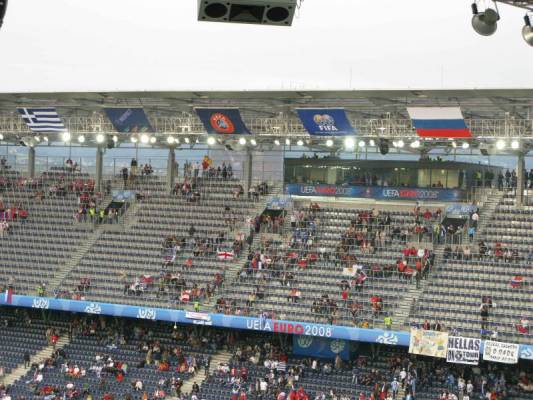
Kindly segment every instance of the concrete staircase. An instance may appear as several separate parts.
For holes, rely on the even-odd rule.
[[[83,258],[88,254],[90,250],[100,237],[104,229],[104,224],[96,227],[92,233],[86,238],[73,254],[59,269],[53,278],[49,282],[49,286],[48,290],[52,293],[61,289],[63,282],[70,272],[75,269]]]
[[[213,374],[221,363],[228,363],[231,358],[233,354],[227,351],[220,351],[212,356],[209,369],[209,375]],[[189,379],[185,381],[181,389],[182,394],[190,394],[194,383],[196,382],[200,386],[207,377],[202,370],[199,373]],[[177,400],[177,397],[171,397],[170,400]]]
[[[60,349],[64,347],[70,343],[68,335],[60,337],[60,338],[56,344],[55,349],[53,345],[49,345],[44,348],[39,352],[30,358],[30,365],[36,363],[38,364],[44,361],[48,358],[53,354],[54,350]],[[24,366],[24,362],[17,367],[4,377],[3,383],[7,386],[11,385],[26,374],[29,369]]]

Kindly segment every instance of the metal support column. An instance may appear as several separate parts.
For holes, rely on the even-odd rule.
[[[98,192],[102,193],[104,189],[103,186],[102,178],[103,174],[103,157],[104,153],[103,148],[102,146],[97,146],[96,149],[96,169],[95,184],[95,188],[96,192]]]
[[[520,207],[523,205],[524,199],[524,188],[525,184],[524,180],[525,164],[525,155],[522,151],[518,154],[517,167],[517,177],[516,200],[516,205]]]
[[[172,147],[169,147],[169,153],[167,163],[167,189],[168,193],[171,193],[174,188],[175,183],[176,167],[175,169],[176,160],[174,147],[170,146]]]
[[[243,172],[245,184],[245,189],[247,193],[252,186],[252,175],[253,161],[252,152],[248,149],[246,153],[246,157],[244,163],[244,168]]]
[[[28,178],[34,178],[35,176],[35,148],[33,147],[28,147]]]

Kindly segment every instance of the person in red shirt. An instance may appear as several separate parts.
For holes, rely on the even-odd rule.
[[[343,301],[345,306],[346,306],[347,301],[348,297],[348,292],[345,288],[341,293],[341,297]]]
[[[247,400],[247,396],[245,391],[241,391],[240,393],[239,400]]]

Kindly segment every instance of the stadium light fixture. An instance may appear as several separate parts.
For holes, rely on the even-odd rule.
[[[256,140],[255,139],[251,139],[250,142],[250,143],[252,146],[256,146],[257,144]]]
[[[119,142],[118,141],[118,139],[117,135],[115,135],[112,137],[112,141],[115,143]]]
[[[504,140],[501,139],[496,142],[496,148],[499,150],[503,150],[505,148],[506,144]]]
[[[288,146],[292,145],[291,144],[290,138],[289,140],[288,137],[285,141],[285,145]]]
[[[105,138],[106,137],[102,134],[100,133],[96,135],[95,139],[98,144],[100,144],[104,142]]]
[[[490,8],[486,8],[484,11],[480,12],[479,11],[476,3],[473,3],[472,6],[472,26],[475,31],[479,34],[483,36],[489,36],[495,33],[497,29],[497,22],[500,18],[497,10]]]
[[[137,143],[138,139],[136,138],[138,137],[132,136],[130,139],[132,143]]]
[[[70,132],[66,131],[62,133],[62,140],[65,142],[70,142],[71,138],[71,136]]]
[[[468,142],[463,142],[462,144],[462,148],[465,150],[467,150],[470,146]]]
[[[43,140],[46,142],[48,142],[48,140],[49,140],[47,136],[43,136]]]
[[[358,145],[360,148],[364,148],[366,146],[366,142],[364,140],[360,140],[358,143]]]
[[[328,147],[332,147],[334,143],[332,139],[327,139],[326,142],[326,146]]]
[[[276,146],[280,146],[280,142],[277,138],[276,140],[275,138],[274,143]]]
[[[142,134],[140,137],[140,141],[142,144],[146,144],[148,143],[150,138],[149,137],[147,134]]]
[[[401,139],[397,141],[397,147],[399,148],[403,148],[405,144],[403,140],[402,141]]]
[[[524,18],[525,24],[523,28],[522,29],[522,36],[528,45],[533,46],[533,29],[531,21],[531,18],[527,14]]]
[[[514,151],[515,150],[519,149],[520,145],[519,141],[517,140],[513,140],[511,143],[511,147]]]
[[[186,144],[189,144],[190,142],[190,140],[187,136],[184,140]]]
[[[34,139],[36,142],[40,142],[41,140],[41,139],[37,134],[35,137],[34,135]]]
[[[242,137],[239,140],[239,144],[243,146],[246,145],[247,141],[246,142],[246,138]]]
[[[207,144],[210,145],[210,146],[215,145],[216,141],[217,140],[213,137],[208,137],[207,140]]]
[[[420,142],[419,140],[413,140],[415,141],[411,142],[410,146],[411,148],[416,149],[420,148],[421,143]]]
[[[4,139],[4,135],[0,133],[0,140],[3,140]]]
[[[297,146],[303,146],[304,142],[302,140],[298,140],[297,142]]]
[[[344,145],[347,150],[350,150],[354,148],[355,144],[354,138],[348,137],[344,139]]]
[[[173,136],[168,136],[167,139],[167,143],[170,144],[174,144],[174,140],[175,141]]]
[[[375,141],[374,139],[370,139],[369,144],[370,145],[368,146],[375,147]]]
[[[85,141],[85,136],[83,135],[79,135],[78,138],[78,142],[80,143],[84,143]]]
[[[451,144],[454,149],[457,148],[457,142],[456,141],[452,141]]]
[[[155,144],[157,140],[158,139],[154,136],[153,135],[150,139],[150,143],[153,144]]]

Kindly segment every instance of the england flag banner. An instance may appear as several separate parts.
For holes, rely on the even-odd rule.
[[[519,354],[519,344],[508,343],[486,340],[484,344],[483,360],[508,364],[515,364],[518,362]]]
[[[472,136],[470,129],[467,126],[461,111],[460,107],[416,107],[414,108],[407,108],[408,113],[412,121],[412,124],[420,137],[435,138],[471,138]]]
[[[340,136],[355,135],[356,131],[350,123],[344,109],[335,109],[296,109],[302,123],[309,134],[319,136]]]
[[[66,131],[66,127],[57,112],[55,108],[18,108],[17,110],[26,124],[32,131],[37,133],[42,132],[62,132]]]
[[[453,336],[448,336],[447,358],[447,362],[472,365],[476,365],[479,363],[479,359],[481,346],[481,339],[477,338],[472,338]]]

